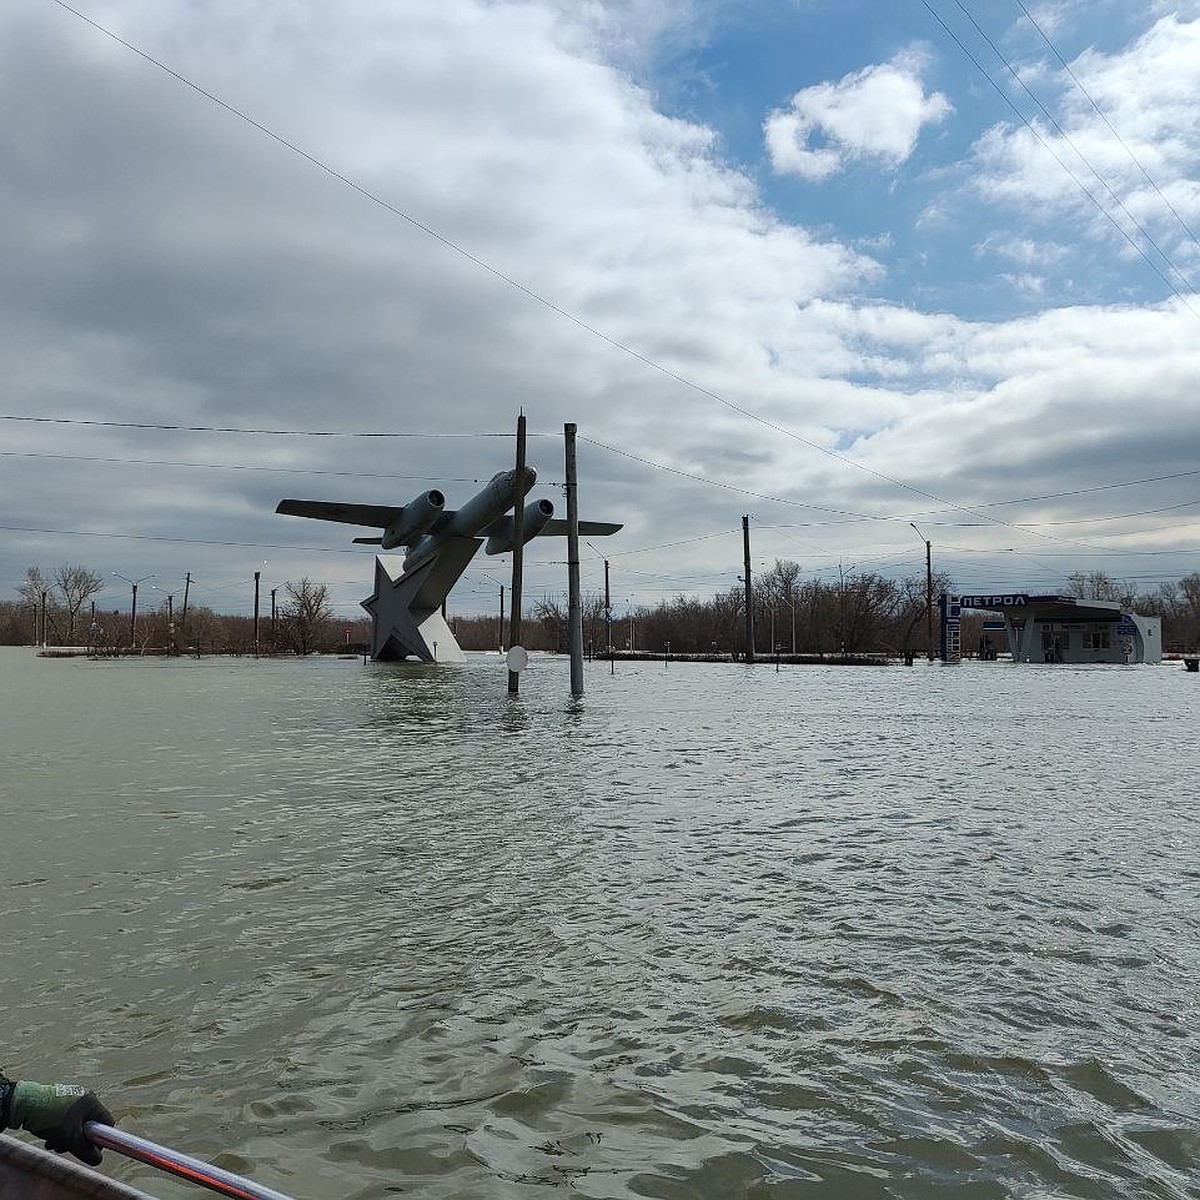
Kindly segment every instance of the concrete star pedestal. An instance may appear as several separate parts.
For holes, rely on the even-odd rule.
[[[380,555],[376,557],[374,593],[361,605],[373,618],[371,658],[378,661],[399,661],[412,656],[423,662],[462,662],[465,657],[441,611],[446,597],[482,544],[482,539],[456,538],[449,540],[436,557],[405,574],[402,555]]]

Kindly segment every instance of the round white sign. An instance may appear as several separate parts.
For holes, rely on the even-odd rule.
[[[509,670],[515,673],[519,673],[528,665],[529,659],[528,652],[522,647],[518,645],[514,645],[508,651],[506,657],[507,666]]]

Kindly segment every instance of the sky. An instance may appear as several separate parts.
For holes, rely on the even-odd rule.
[[[139,607],[191,587],[191,603],[245,613],[257,570],[265,592],[304,577],[326,584],[338,616],[356,617],[373,584],[373,550],[349,544],[356,529],[275,514],[282,497],[399,505],[435,485],[456,508],[513,459],[517,413],[525,412],[537,488],[565,516],[563,423],[579,426],[579,515],[625,527],[581,549],[584,591],[600,592],[608,558],[614,610],[737,587],[748,514],[755,573],[782,559],[800,564],[801,579],[925,575],[925,544],[958,591],[1061,591],[1072,573],[1101,571],[1147,593],[1200,567],[1200,0],[534,0],[344,1],[10,0],[0,8],[0,496],[0,595],[13,600],[27,567],[82,563],[107,579],[100,606],[128,609],[132,580],[142,580]],[[449,598],[452,613],[493,612],[511,563],[479,555]],[[558,598],[567,590],[564,539],[538,538],[525,554],[525,596]]]

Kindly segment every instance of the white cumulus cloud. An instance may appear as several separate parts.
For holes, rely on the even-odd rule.
[[[797,91],[786,108],[774,109],[763,124],[766,146],[775,171],[822,181],[840,171],[853,159],[876,159],[889,167],[898,167],[911,156],[923,126],[941,122],[953,109],[946,97],[938,92],[927,94],[921,76],[924,60],[915,52],[904,52],[886,63],[873,65],[843,77],[838,82],[825,82]]]

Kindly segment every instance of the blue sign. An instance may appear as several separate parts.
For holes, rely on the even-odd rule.
[[[1015,594],[973,595],[959,597],[959,602],[963,608],[984,609],[998,609],[1008,607],[1020,607],[1029,605],[1030,598],[1028,594]]]

